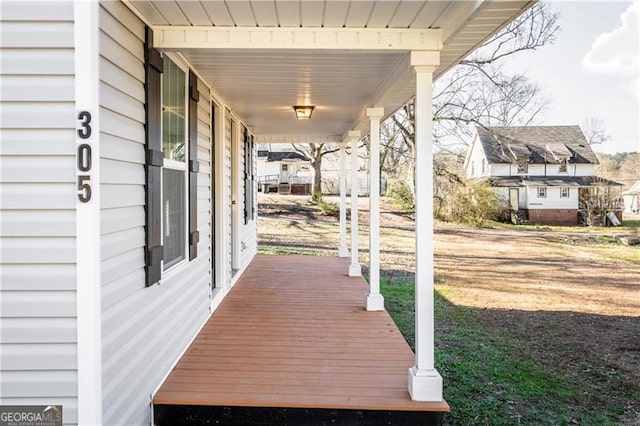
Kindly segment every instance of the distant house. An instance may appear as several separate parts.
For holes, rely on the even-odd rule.
[[[509,202],[514,222],[528,221],[539,224],[574,225],[583,222],[593,207],[591,199],[605,200],[607,210],[615,213],[621,221],[622,211],[619,195],[621,184],[598,177],[595,170],[598,160],[586,139],[579,126],[528,126],[524,127],[501,127],[477,128],[465,162],[466,176],[469,180],[486,181],[498,191]]]
[[[311,183],[313,179],[313,171],[310,166],[309,161],[304,155],[298,152],[285,148],[277,151],[272,151],[269,149],[259,149],[257,155],[258,191],[265,192],[274,192],[290,194],[298,194],[305,195],[311,193]]]
[[[624,213],[629,214],[640,214],[640,179],[628,190],[623,192],[622,195],[624,203]]]

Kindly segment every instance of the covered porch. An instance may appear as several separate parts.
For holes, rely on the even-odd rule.
[[[362,2],[358,1],[174,2],[147,0],[126,3],[147,25],[146,41],[147,57],[173,54],[210,93],[211,188],[212,210],[210,219],[213,287],[209,320],[153,398],[159,425],[169,406],[259,407],[396,412],[442,412],[448,409],[442,397],[442,379],[434,363],[432,163],[433,145],[432,82],[530,6],[534,1],[468,1]],[[257,258],[244,270],[255,250],[256,215],[251,202],[257,189],[252,161],[257,143],[323,143],[340,147],[340,241],[335,258]],[[384,300],[380,290],[380,123],[413,97],[415,101],[416,234],[415,315],[415,356],[384,309]],[[370,183],[369,285],[362,280],[358,252],[358,194],[351,190],[351,221],[347,224],[347,186],[358,187],[358,151],[364,139],[368,139]],[[315,112],[300,119],[293,111],[301,106]]]
[[[413,401],[407,391],[407,371],[415,362],[413,352],[386,311],[366,312],[365,303],[369,289],[364,278],[347,276],[348,260],[337,257],[258,255],[208,321],[154,397],[155,424],[159,425],[196,424],[213,415],[230,423],[255,424],[287,424],[307,424],[311,423],[354,424],[358,420],[365,423],[390,421],[408,424],[436,424],[449,407],[445,401],[427,402]]]

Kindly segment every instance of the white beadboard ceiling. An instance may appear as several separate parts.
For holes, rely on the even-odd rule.
[[[383,106],[388,115],[414,94],[412,73],[398,73],[396,69],[406,63],[409,52],[397,51],[226,49],[183,49],[182,53],[256,136],[321,137],[343,136],[352,127],[367,131],[363,113],[366,107]],[[468,54],[499,29],[526,10],[535,0],[277,0],[215,0],[211,1],[129,0],[127,4],[138,12],[152,26],[360,28],[408,28],[415,29],[440,28],[443,35],[443,48],[436,78]],[[310,121],[296,121],[292,108],[294,104],[313,104],[317,108]],[[383,105],[371,104],[380,88],[389,86],[394,90]],[[404,80],[398,85],[388,85],[391,74]]]

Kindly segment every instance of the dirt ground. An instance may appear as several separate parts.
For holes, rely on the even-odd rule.
[[[527,339],[538,356],[552,368],[561,368],[583,375],[582,366],[587,364],[599,371],[588,372],[599,376],[604,386],[615,376],[623,375],[630,394],[640,395],[640,248],[624,246],[608,234],[625,230],[594,231],[579,227],[573,232],[543,231],[522,231],[517,228],[503,229],[487,229],[439,223],[435,229],[435,256],[436,288],[453,304],[477,308],[481,319],[498,329]],[[314,253],[332,254],[338,246],[337,219],[321,217],[308,202],[308,197],[291,197],[284,202],[283,198],[275,195],[260,199],[261,241],[271,241],[282,246],[314,247]],[[382,276],[392,279],[403,277],[413,279],[413,220],[383,203],[381,238]],[[361,261],[366,273],[367,255],[367,200],[361,199]],[[640,424],[640,402],[639,396],[635,405],[626,408],[633,418],[626,419],[627,424]],[[286,217],[287,223],[272,225],[279,218]]]

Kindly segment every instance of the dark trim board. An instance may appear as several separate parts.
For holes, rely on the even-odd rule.
[[[358,410],[335,409],[291,408],[265,407],[230,407],[208,406],[168,405],[154,405],[154,425],[160,426],[230,425],[255,426],[322,426],[326,425],[339,426],[368,426],[395,425],[418,426],[441,426],[444,413],[440,412],[410,411]]]

